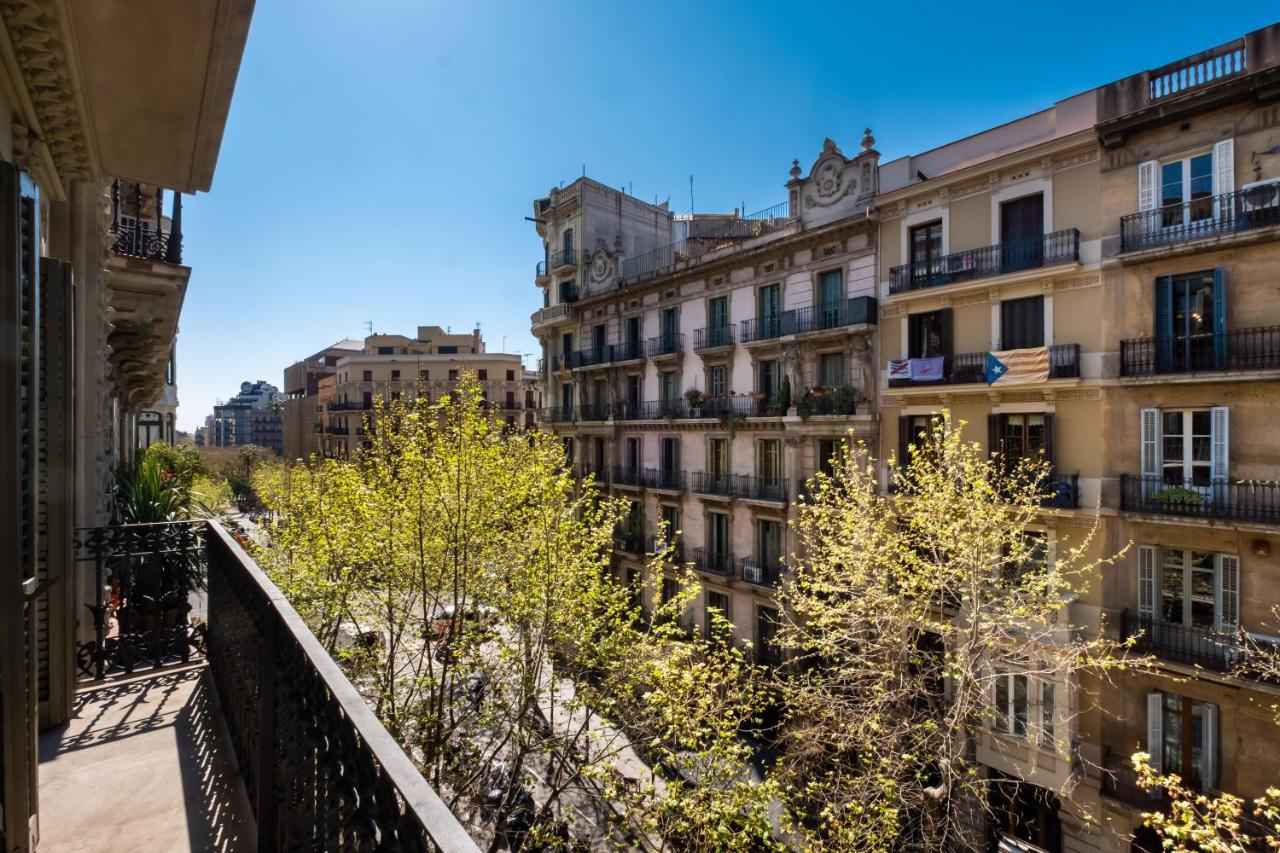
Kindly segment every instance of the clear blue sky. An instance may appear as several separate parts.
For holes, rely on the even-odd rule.
[[[981,9],[967,3],[831,2],[501,2],[422,0],[258,0],[211,193],[189,199],[184,209],[185,258],[193,269],[179,334],[179,427],[189,430],[245,380],[266,379],[280,386],[284,366],[343,337],[362,337],[368,320],[378,332],[412,334],[420,323],[468,329],[479,320],[490,350],[535,352],[528,315],[542,304],[532,276],[542,249],[528,216],[532,199],[582,173],[645,198],[670,198],[676,211],[689,209],[688,175],[693,174],[697,209],[763,208],[783,200],[792,158],[810,166],[827,135],[852,153],[865,127],[872,127],[884,159],[920,151],[1048,106],[1058,99],[1211,46],[1272,22],[1268,4],[1161,3],[1158,15],[1143,4],[1013,3]]]

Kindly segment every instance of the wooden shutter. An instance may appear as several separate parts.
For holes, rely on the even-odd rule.
[[[994,414],[988,414],[988,449],[989,457],[995,456],[1001,449],[1000,431],[1001,421],[1001,416]]]
[[[1217,787],[1218,763],[1218,706],[1211,703],[1202,703],[1202,710],[1201,719],[1203,728],[1202,741],[1204,752],[1202,788],[1207,790]]]
[[[1213,167],[1213,194],[1217,196],[1234,192],[1234,139],[1225,139],[1214,144],[1212,155]]]
[[[1223,268],[1214,268],[1213,273],[1213,308],[1214,316],[1213,321],[1215,366],[1219,369],[1229,369],[1226,315],[1225,277]]]
[[[952,316],[953,309],[949,308],[944,308],[939,311],[940,323],[940,335],[942,355],[949,357],[953,355]]]
[[[1159,548],[1151,545],[1139,545],[1137,550],[1138,568],[1138,613],[1140,618],[1151,620],[1155,618],[1157,568],[1159,560]]]
[[[1218,554],[1216,577],[1217,579],[1216,600],[1217,629],[1225,633],[1233,633],[1239,625],[1240,581],[1240,573],[1239,556],[1231,554]]]
[[[1154,325],[1156,366],[1164,370],[1170,369],[1173,359],[1174,339],[1173,341],[1172,276],[1157,277],[1155,283],[1154,306],[1155,310]]]
[[[1163,722],[1162,718],[1163,706],[1163,694],[1157,690],[1147,694],[1147,752],[1149,753],[1152,766],[1159,772],[1163,772],[1164,768],[1163,759]]]
[[[1159,410],[1152,408],[1141,410],[1140,417],[1140,447],[1141,465],[1140,472],[1143,478],[1158,477],[1161,462],[1160,457],[1159,424]]]
[[[1211,478],[1216,482],[1224,482],[1228,479],[1229,461],[1229,449],[1228,408],[1224,406],[1211,408],[1212,447],[1211,452]],[[1223,489],[1224,494],[1215,497],[1226,499],[1225,489]]]
[[[905,469],[908,463],[909,449],[913,437],[911,435],[911,424],[912,420],[911,416],[900,416],[898,420],[899,422],[898,439],[898,457],[897,462],[900,467]]]
[[[1056,475],[1055,421],[1055,417],[1053,413],[1046,413],[1043,415],[1045,436],[1044,455],[1051,468],[1050,472],[1051,476]]]
[[[1138,183],[1139,191],[1138,208],[1139,212],[1154,210],[1158,207],[1158,194],[1157,179],[1159,172],[1159,161],[1152,160],[1141,163],[1138,168]]]

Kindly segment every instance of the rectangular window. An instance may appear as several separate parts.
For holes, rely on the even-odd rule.
[[[713,625],[714,621],[713,613],[718,613],[727,620],[731,616],[730,601],[728,594],[708,590],[706,594],[706,614],[705,631],[708,638],[713,637],[714,631]]]
[[[478,369],[477,373],[477,377],[479,381],[487,381],[488,377],[487,373],[487,369]]]
[[[840,441],[835,439],[818,439],[817,446],[816,470],[832,476],[835,472],[833,460],[840,447]]]
[[[662,403],[669,407],[677,405],[680,399],[680,392],[678,384],[678,374],[674,371],[665,371],[659,374],[660,386],[660,398]]]
[[[428,382],[430,377],[429,370],[419,370],[419,380],[422,382]]]
[[[707,392],[710,397],[714,399],[718,399],[726,395],[728,391],[727,384],[727,369],[725,365],[712,365],[707,368]]]
[[[767,569],[773,569],[779,567],[782,562],[782,528],[779,522],[765,519],[761,519],[757,524],[756,556],[761,566]]]
[[[832,328],[841,325],[844,319],[844,313],[842,309],[844,302],[844,289],[842,271],[837,269],[821,273],[819,277],[819,294],[820,328]]]
[[[729,314],[728,297],[720,296],[710,300],[708,306],[708,336],[707,345],[717,346],[727,342],[727,330],[729,322]]]
[[[400,370],[396,369],[391,371],[391,381],[400,381]]]
[[[727,514],[719,513],[707,513],[707,551],[715,557],[724,558],[730,554],[729,534],[730,518]]]
[[[1003,546],[1004,560],[1001,573],[1008,584],[1018,584],[1026,575],[1043,574],[1048,568],[1048,544],[1047,533],[1040,531],[1023,531],[1022,536],[1022,548],[1015,553],[1011,546]]]
[[[1041,729],[1043,738],[1049,745],[1053,743],[1055,735],[1055,686],[1053,682],[1047,681],[1040,681],[1041,699]]]
[[[662,437],[660,444],[660,474],[664,485],[674,485],[676,475],[679,470],[679,439],[672,437]]]
[[[729,443],[727,439],[721,438],[713,438],[708,440],[707,449],[707,468],[709,475],[717,480],[727,479],[729,472]]]
[[[1148,749],[1157,770],[1167,774],[1177,774],[1192,788],[1204,790],[1217,784],[1217,705],[1170,693],[1154,692],[1148,695]]]
[[[592,329],[592,351],[594,356],[599,359],[604,357],[606,346],[606,328],[604,324],[597,324]]]
[[[1005,300],[1001,302],[1001,334],[1000,349],[1011,349],[1030,348],[1044,346],[1044,300],[1043,295],[1014,300]]]
[[[1009,462],[1014,463],[1020,459],[1035,459],[1048,451],[1047,418],[1045,414],[1008,414],[999,416],[1000,430],[1000,451]]]
[[[1028,680],[1026,675],[1015,673],[998,673],[995,682],[995,727],[999,731],[1021,737],[1025,737],[1027,733],[1028,705]]]
[[[758,441],[757,450],[757,475],[766,487],[776,487],[781,484],[782,474],[781,441],[776,439],[767,439]]]
[[[761,360],[757,366],[757,391],[763,392],[765,401],[772,400],[779,393],[779,364],[777,360]]]
[[[773,665],[779,663],[780,653],[777,647],[777,636],[780,619],[778,610],[774,608],[765,606],[757,606],[756,615],[755,650],[761,662]]]
[[[515,370],[506,370],[506,381],[510,382],[515,380]]]
[[[1211,410],[1207,409],[1191,410],[1161,410],[1161,423],[1162,481],[1168,485],[1182,485],[1207,486],[1211,480],[1213,436]]]
[[[373,380],[373,370],[362,370],[362,381],[369,382]]]
[[[1212,201],[1213,185],[1213,152],[1204,153],[1160,164],[1160,201],[1163,211],[1161,219],[1164,227],[1182,226],[1212,218],[1214,214]],[[1229,186],[1224,192],[1232,190]]]
[[[944,339],[944,310],[910,314],[908,318],[908,358],[929,358],[948,355],[947,346],[949,342]]]
[[[777,337],[780,333],[780,286],[775,284],[759,288],[757,295],[757,321],[759,325],[758,338],[766,338]]]
[[[673,600],[679,592],[680,588],[678,581],[671,578],[663,578],[661,586],[661,603],[666,604]]]
[[[459,377],[459,369],[448,369],[448,381],[457,381]]]
[[[1159,594],[1161,622],[1212,631],[1220,624],[1217,609],[1218,563],[1216,554],[1212,551],[1189,549],[1161,548],[1160,553],[1160,585]]]
[[[663,528],[668,539],[673,542],[678,542],[681,528],[680,521],[680,512],[679,507],[663,503],[660,507],[660,512]]]
[[[912,280],[927,280],[942,274],[942,224],[940,220],[911,228],[909,234],[909,246],[911,270]]]
[[[1044,230],[1043,226],[1044,202],[1042,194],[1034,194],[1003,203],[1000,208],[1001,224],[1001,272],[1007,272],[1043,266]]]
[[[625,450],[625,459],[624,466],[627,471],[634,477],[639,468],[641,456],[640,447],[640,438],[630,437],[626,439]]]
[[[679,330],[679,320],[677,308],[667,308],[662,311],[660,323],[660,330],[664,351],[674,350],[676,338]]]
[[[458,354],[458,347],[455,345],[442,345],[437,348],[437,354]]]
[[[394,348],[389,346],[379,346],[377,349],[377,353],[380,355],[390,355],[394,353]]]
[[[824,353],[819,356],[819,366],[818,375],[819,385],[828,388],[839,388],[847,385],[847,378],[844,353],[836,352],[834,353]]]

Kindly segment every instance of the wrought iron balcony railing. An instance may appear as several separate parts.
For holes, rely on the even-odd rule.
[[[925,288],[934,287],[1078,261],[1079,257],[1079,231],[1073,228],[1046,234],[1039,238],[959,251],[943,256],[896,266],[890,270],[890,293],[895,294]]]
[[[726,347],[734,346],[735,324],[730,323],[725,325],[702,328],[695,330],[694,352],[699,352]]]
[[[319,847],[340,837],[344,847],[477,853],[477,846],[355,688],[279,590],[223,529],[212,522],[208,527],[208,659],[229,734],[256,819],[256,849],[264,851]]]
[[[1151,337],[1122,340],[1120,346],[1122,376],[1145,376],[1200,372],[1245,370],[1280,369],[1280,326],[1268,326],[1182,336]]]
[[[738,475],[735,484],[737,491],[735,496],[746,499],[779,503],[786,503],[788,499],[788,480],[778,477],[764,477],[748,475]]]
[[[618,534],[614,538],[614,546],[615,550],[629,554],[638,555],[645,553],[645,538],[642,533],[629,531]]]
[[[792,312],[784,312],[783,334],[792,333],[784,330],[793,325],[795,334],[804,334],[842,329],[852,325],[877,324],[877,314],[876,299],[870,295],[850,298],[828,306],[808,306],[797,309]],[[790,314],[794,314],[794,319],[786,318]]]
[[[157,189],[154,197],[142,193],[140,184],[122,187],[120,181],[114,181],[111,188],[112,216],[111,232],[113,236],[112,250],[115,254],[177,264],[182,263],[182,201],[180,193],[173,192],[172,215],[167,224],[162,214],[164,203],[164,189]],[[150,206],[152,213],[146,213]]]
[[[543,278],[547,276],[547,263],[545,260],[537,262],[535,269],[535,278]]]
[[[670,544],[669,549],[665,540],[661,536],[655,535],[651,537],[651,552],[655,554],[667,553],[667,562],[672,563],[679,564],[684,562],[684,550],[683,543],[678,539]]]
[[[782,567],[779,561],[763,561],[753,557],[741,559],[739,567],[740,576],[743,581],[759,586],[772,588],[777,586],[782,574]]]
[[[734,558],[732,554],[717,552],[698,547],[694,552],[694,565],[697,570],[705,573],[727,578],[732,578],[734,574]]]
[[[683,492],[686,488],[686,475],[684,471],[658,468],[646,468],[643,472],[644,484],[649,488],[665,491],[674,491]]]
[[[181,236],[157,228],[153,222],[135,222],[131,224],[118,222],[112,223],[111,232],[113,236],[112,251],[119,255],[167,262],[177,264],[181,263]]]
[[[611,416],[611,406],[607,403],[585,403],[579,405],[578,414],[578,420],[583,421],[607,421]]]
[[[1205,483],[1175,480],[1165,477],[1121,474],[1121,510],[1158,514],[1242,521],[1280,525],[1280,481],[1238,481],[1216,480]]]
[[[578,262],[578,254],[575,248],[566,248],[554,253],[551,258],[551,269],[557,269],[571,267],[575,267]]]
[[[1240,191],[1205,197],[1121,217],[1121,252],[1128,252],[1205,238],[1226,236],[1255,229],[1280,225],[1280,185],[1269,184]]]
[[[857,413],[857,402],[860,396],[858,389],[850,386],[840,386],[836,387],[824,386],[821,393],[813,393],[806,399],[802,399],[796,403],[801,415],[805,415],[805,409],[811,415],[823,416],[836,415],[853,415]]]
[[[630,467],[618,465],[613,467],[612,482],[615,485],[621,485],[639,487],[645,485],[641,470],[636,467]]]
[[[741,490],[736,481],[741,475],[697,471],[692,473],[692,493],[699,494],[732,497],[737,496]]]
[[[575,421],[575,416],[574,407],[562,405],[543,408],[540,413],[540,418],[543,422],[550,423],[569,423]]]
[[[941,378],[937,379],[889,379],[889,387],[907,387],[921,385],[962,384],[987,383],[987,352],[975,352],[945,356]],[[1079,344],[1071,343],[1048,346],[1049,379],[1076,378],[1080,377],[1080,355]]]
[[[740,340],[743,344],[775,339],[785,334],[792,334],[793,324],[788,326],[788,331],[784,332],[783,314],[761,316],[740,321]]]
[[[659,358],[683,354],[684,349],[684,333],[672,333],[650,338],[647,343],[647,353],[650,358]]]
[[[1163,660],[1195,666],[1219,672],[1229,671],[1243,660],[1245,651],[1237,634],[1218,632],[1209,628],[1166,623],[1158,618],[1139,616],[1125,609],[1120,616],[1121,640],[1135,639],[1135,650],[1155,655]]]

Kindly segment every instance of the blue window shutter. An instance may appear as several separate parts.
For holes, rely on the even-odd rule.
[[[1226,313],[1225,277],[1223,268],[1215,268],[1213,272],[1214,352],[1215,363],[1219,369],[1227,369],[1228,365]]]
[[[1172,279],[1168,275],[1155,279],[1155,333],[1158,365],[1167,366],[1172,363],[1174,340],[1172,294]]]

